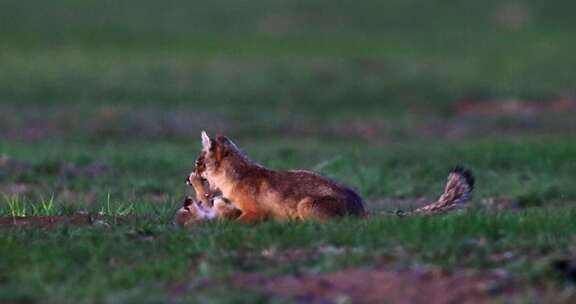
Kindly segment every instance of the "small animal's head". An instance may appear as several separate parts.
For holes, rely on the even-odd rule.
[[[231,140],[224,136],[219,135],[215,138],[210,138],[206,132],[202,131],[201,135],[202,141],[202,150],[195,164],[194,174],[210,181],[212,177],[219,175],[225,172],[226,168],[230,165],[243,159],[242,154],[235,144]]]
[[[176,213],[175,217],[175,221],[178,225],[182,226],[186,226],[191,224],[199,220],[200,220],[197,208],[194,207],[195,202],[192,197],[189,196],[184,199],[183,205]]]
[[[185,199],[181,208],[176,212],[175,221],[178,225],[182,226],[186,226],[205,220],[211,220],[216,217],[216,213],[209,207],[203,206],[200,202],[196,201],[192,197],[188,196]]]

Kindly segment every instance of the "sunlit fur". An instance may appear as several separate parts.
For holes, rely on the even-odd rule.
[[[202,178],[207,180],[211,191],[219,191],[223,197],[231,201],[241,212],[239,220],[249,222],[267,219],[286,220],[324,220],[341,216],[364,216],[364,205],[361,197],[349,188],[333,181],[316,173],[307,171],[276,171],[265,168],[250,159],[240,151],[234,143],[224,136],[218,136],[215,140],[202,135],[203,148],[194,173]]]

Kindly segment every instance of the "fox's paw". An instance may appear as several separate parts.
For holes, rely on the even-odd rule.
[[[185,181],[186,185],[192,185],[196,182],[202,183],[204,180],[202,177],[195,172],[191,172],[188,177],[186,177]]]

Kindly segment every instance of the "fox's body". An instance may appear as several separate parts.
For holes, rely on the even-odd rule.
[[[350,189],[316,173],[305,171],[276,171],[265,168],[249,159],[227,138],[220,136],[215,140],[209,139],[207,135],[203,132],[203,151],[200,158],[197,162],[194,174],[207,180],[211,189],[220,191],[223,197],[230,200],[241,212],[239,219],[246,222],[252,222],[266,219],[287,220],[307,220],[311,219],[324,220],[341,216],[364,216],[364,205],[360,196]]]
[[[243,172],[236,171],[237,177],[226,174],[227,176],[214,179],[216,184],[221,191],[223,196],[230,199],[242,212],[241,218],[245,220],[256,220],[269,218],[279,220],[288,220],[325,219],[339,216],[354,215],[364,215],[364,209],[362,200],[355,192],[320,175],[309,171],[274,171],[258,166],[249,166],[243,166]]]
[[[252,222],[266,219],[285,220],[323,220],[343,216],[365,216],[364,204],[360,196],[349,188],[316,173],[302,170],[286,171],[278,171],[267,169],[247,158],[229,139],[222,137],[212,140],[203,132],[203,150],[196,162],[194,170],[187,179],[187,183],[194,187],[197,195],[197,202],[184,206],[181,213],[198,220],[223,219],[238,219],[245,222]],[[467,207],[474,185],[474,178],[469,170],[459,167],[450,171],[444,192],[438,200],[407,214],[429,215],[445,213]],[[204,183],[208,181],[208,188]]]

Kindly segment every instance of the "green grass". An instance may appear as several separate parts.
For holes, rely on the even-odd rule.
[[[476,208],[464,214],[426,218],[399,218],[395,216],[382,216],[367,220],[347,219],[326,224],[308,223],[267,223],[251,226],[234,223],[207,223],[183,230],[172,225],[172,217],[185,191],[182,181],[192,161],[196,145],[130,143],[99,147],[88,144],[35,144],[32,150],[28,144],[3,145],[1,153],[31,163],[31,171],[13,175],[3,180],[3,184],[24,183],[32,185],[32,191],[21,196],[7,197],[0,207],[0,213],[6,216],[64,214],[82,211],[100,213],[110,216],[104,225],[6,229],[0,238],[3,251],[0,299],[11,300],[53,302],[87,302],[166,301],[171,298],[226,302],[250,297],[256,301],[280,300],[257,292],[234,291],[223,295],[219,288],[231,288],[227,283],[202,285],[203,280],[217,280],[242,272],[258,272],[271,275],[326,272],[359,266],[414,267],[441,267],[447,269],[508,270],[516,279],[531,282],[542,280],[556,286],[561,286],[551,266],[555,259],[571,255],[570,245],[576,235],[576,210],[569,202],[576,199],[571,183],[574,179],[573,161],[576,145],[564,142],[485,143],[447,144],[408,145],[372,146],[360,144],[353,147],[335,141],[298,146],[295,142],[266,142],[256,141],[239,142],[256,159],[273,168],[312,168],[353,186],[367,198],[369,210],[391,210],[377,201],[382,197],[435,198],[441,191],[448,168],[461,162],[474,169],[477,177],[476,203],[487,197],[507,196],[527,200],[537,207],[499,213],[482,211]],[[87,166],[96,163],[105,163],[110,169],[99,175],[64,177],[60,168],[64,161]],[[300,249],[309,252],[306,258],[285,264],[261,256],[261,251],[271,248],[279,250]],[[129,221],[115,221],[116,217],[128,214],[142,216]],[[173,292],[171,287],[183,284],[188,287],[185,292]],[[497,256],[504,253],[512,255],[513,259],[498,260]],[[94,194],[91,200],[75,194]],[[157,193],[164,194],[159,200],[153,197]]]
[[[396,265],[442,266],[448,269],[505,269],[512,272],[515,277],[527,277],[533,280],[555,280],[549,265],[554,258],[564,256],[575,235],[575,210],[571,208],[556,209],[532,210],[512,214],[474,213],[433,218],[377,218],[363,221],[350,219],[326,224],[300,223],[295,224],[267,223],[254,226],[246,226],[233,223],[219,223],[199,225],[188,230],[175,228],[162,220],[147,219],[125,224],[114,225],[109,228],[83,227],[62,227],[47,229],[20,229],[8,231],[0,236],[3,249],[2,277],[3,281],[2,298],[6,299],[57,302],[98,302],[131,301],[144,298],[166,300],[171,296],[182,297],[223,299],[210,293],[218,285],[209,285],[206,291],[194,285],[205,279],[218,279],[240,272],[260,272],[272,275],[302,273],[310,274],[372,264],[385,257]],[[311,253],[308,258],[283,264],[259,255],[261,251],[270,248],[281,250],[295,248],[307,250]],[[171,284],[188,284],[187,294],[171,295],[166,291]],[[502,262],[495,259],[497,253],[512,252],[516,258]],[[341,248],[345,250],[325,250],[318,253],[318,249],[326,246]],[[526,252],[540,252],[537,256]]]

